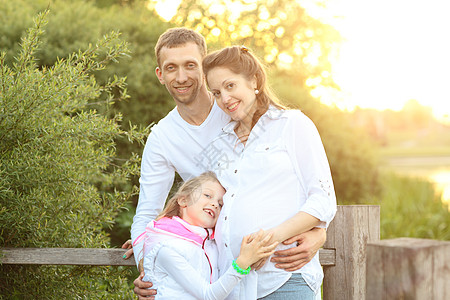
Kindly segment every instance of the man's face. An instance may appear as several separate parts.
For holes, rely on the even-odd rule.
[[[194,43],[187,43],[179,47],[171,48],[163,47],[160,52],[160,58],[161,66],[156,68],[156,74],[160,82],[165,85],[167,89],[178,105],[182,104],[187,105],[193,102],[197,97],[204,83],[204,78],[202,70],[202,58],[198,46]]]

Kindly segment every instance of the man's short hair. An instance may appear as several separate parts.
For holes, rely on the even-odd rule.
[[[160,59],[160,52],[163,47],[172,48],[176,48],[191,42],[197,44],[199,50],[202,57],[206,56],[207,49],[206,42],[203,36],[193,30],[182,27],[177,28],[171,28],[164,32],[159,38],[156,44],[155,49],[155,53],[158,65],[161,66]]]

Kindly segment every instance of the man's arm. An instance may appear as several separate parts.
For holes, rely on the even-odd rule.
[[[143,237],[147,224],[152,220],[156,218],[158,214],[162,211],[164,204],[174,180],[175,172],[174,168],[170,165],[164,154],[163,148],[161,144],[161,140],[158,136],[157,128],[154,127],[147,140],[142,157],[140,183],[140,188],[138,204],[131,228],[131,238],[133,242],[133,248],[136,264],[142,256]]]
[[[138,204],[131,229],[131,236],[133,243],[144,234],[146,226],[151,220],[155,219],[162,210],[166,199],[174,180],[175,173],[174,169],[170,166],[163,154],[156,132],[152,129],[145,146],[142,158],[141,168],[140,187],[139,199]],[[156,294],[156,289],[150,289],[153,283],[141,281],[145,273],[142,271],[139,277],[134,280],[134,291],[140,300],[147,299],[153,299]],[[140,240],[130,250],[125,253],[126,259],[134,252],[136,263],[139,268],[139,260],[143,253],[143,239]],[[128,241],[121,247],[129,249]]]

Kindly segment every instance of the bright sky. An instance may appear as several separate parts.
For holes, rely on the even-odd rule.
[[[331,24],[339,30],[346,40],[339,48],[339,57],[333,61],[332,76],[343,92],[338,94],[327,91],[315,91],[318,95],[322,94],[323,101],[328,103],[337,101],[337,106],[351,108],[355,106],[399,110],[409,99],[415,99],[424,105],[432,107],[435,116],[450,123],[450,1],[446,0],[328,0],[321,1],[328,6],[324,10],[313,4],[319,2],[314,0],[305,1],[301,2],[311,15]]]
[[[334,104],[341,108],[351,109],[356,107],[400,110],[409,99],[415,99],[424,105],[432,107],[434,115],[443,121],[450,122],[450,0],[298,0],[310,15],[334,26],[340,31],[345,40],[338,48],[338,56],[330,58],[333,67],[332,74],[335,81],[341,88],[340,92],[320,87],[312,91],[312,94],[328,104]],[[169,19],[175,13],[180,0],[171,0],[159,1],[151,0],[157,3],[156,8],[160,15]]]

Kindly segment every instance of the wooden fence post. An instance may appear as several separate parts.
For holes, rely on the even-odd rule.
[[[397,239],[384,240],[368,244],[367,252],[367,299],[422,299],[445,300],[450,299],[450,242],[433,240],[409,238],[399,238]]]
[[[335,249],[336,253],[336,261],[335,266],[324,267],[323,297],[325,300],[336,299],[350,300],[351,299],[365,299],[366,291],[366,246],[368,242],[378,241],[380,238],[380,207],[375,205],[345,205],[338,207],[336,215],[329,227],[327,231],[327,240],[324,246],[325,249]]]

